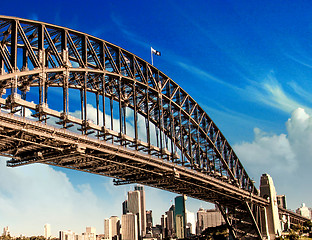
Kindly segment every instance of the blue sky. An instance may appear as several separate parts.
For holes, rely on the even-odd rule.
[[[13,16],[47,22],[81,31],[99,37],[124,48],[150,62],[150,46],[163,53],[161,57],[154,57],[154,65],[180,85],[185,90],[201,105],[218,126],[234,148],[250,176],[259,184],[261,174],[267,172],[273,177],[278,194],[286,194],[289,208],[296,209],[303,202],[312,208],[312,191],[309,183],[312,166],[310,144],[312,140],[312,21],[311,12],[312,5],[310,1],[266,1],[223,1],[199,0],[191,1],[105,1],[57,1],[49,2],[16,0],[13,4],[8,1],[1,3],[0,15]],[[45,223],[50,222],[55,236],[61,227],[70,228],[77,232],[83,232],[82,226],[93,225],[97,227],[99,233],[103,232],[103,219],[112,215],[120,215],[122,202],[131,186],[113,187],[111,179],[83,173],[43,166],[29,166],[18,169],[6,169],[2,163],[0,179],[3,183],[0,187],[0,201],[8,207],[0,207],[0,228],[10,224],[13,234],[41,234]],[[46,213],[41,210],[47,208],[38,199],[37,209],[33,211],[38,220],[32,223],[35,227],[25,224],[27,206],[19,203],[20,197],[26,197],[15,192],[22,191],[16,185],[23,185],[11,179],[28,179],[29,184],[22,186],[38,198],[43,194],[51,196],[43,201],[50,202],[51,211]],[[147,207],[154,210],[155,222],[159,222],[160,215],[169,208],[171,199],[176,195],[147,188],[148,200]],[[79,211],[80,205],[71,204],[72,198],[54,199],[60,194],[58,182],[69,192],[82,202],[88,203],[88,199],[94,201],[91,209],[94,213]],[[205,203],[188,199],[189,208],[194,212],[201,206],[210,207]],[[60,213],[81,220],[74,223],[66,222],[66,218],[60,223],[56,220]],[[15,219],[23,215],[20,221]],[[49,185],[50,191],[44,190]],[[89,216],[83,219],[82,214]],[[31,195],[28,200],[32,202]]]

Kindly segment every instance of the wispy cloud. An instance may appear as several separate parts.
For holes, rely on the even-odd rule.
[[[119,17],[114,13],[112,13],[111,16],[112,21],[116,24],[119,30],[125,35],[126,35],[127,39],[130,40],[139,45],[146,48],[150,48],[151,47],[149,43],[148,43],[144,40],[137,34],[131,31],[123,22],[120,17]]]
[[[249,99],[280,110],[289,113],[300,107],[304,108],[307,112],[312,112],[312,110],[308,107],[294,99],[291,95],[285,92],[282,86],[275,77],[272,71],[263,81],[258,83],[254,82],[250,85],[246,87],[245,91],[248,95]]]
[[[284,53],[284,55],[295,62],[296,62],[302,65],[303,66],[307,67],[311,69],[312,69],[312,62],[311,64],[306,62],[305,61],[293,56],[293,55],[286,53]]]
[[[312,102],[312,94],[304,89],[300,86],[299,85],[299,84],[294,81],[293,81],[289,83],[289,85],[294,91],[297,95],[309,102]]]
[[[214,76],[206,71],[195,66],[194,65],[185,63],[186,62],[177,61],[177,65],[181,67],[185,70],[193,74],[194,74],[200,78],[206,80],[211,80],[217,83],[236,90],[240,90],[239,88],[234,85],[230,84],[229,83],[222,80],[221,79]]]

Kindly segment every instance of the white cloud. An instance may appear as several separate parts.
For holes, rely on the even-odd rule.
[[[0,213],[1,217],[0,226],[9,226],[13,235],[17,236],[21,234],[30,236],[43,234],[43,224],[50,223],[53,227],[53,235],[57,236],[58,230],[63,230],[70,228],[75,231],[80,232],[84,231],[86,224],[102,223],[103,216],[107,212],[105,208],[105,204],[101,203],[88,184],[74,186],[64,172],[62,172],[45,165],[34,165],[15,168],[7,168],[5,165],[5,159],[2,158],[0,162]]]
[[[261,173],[268,173],[273,177],[278,194],[286,194],[289,201],[289,207],[294,208],[299,207],[300,201],[305,201],[310,206],[312,206],[311,197],[312,199],[312,193],[310,190],[310,174],[312,167],[311,157],[312,153],[311,145],[312,139],[312,117],[306,113],[304,109],[298,107],[292,114],[286,124],[287,130],[287,134],[281,134],[279,135],[266,133],[256,128],[254,131],[255,135],[253,142],[244,142],[233,146],[238,156],[247,169],[250,176],[258,176],[255,180],[259,181]]]

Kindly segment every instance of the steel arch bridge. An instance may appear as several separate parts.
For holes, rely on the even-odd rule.
[[[179,85],[152,65],[122,48],[103,40],[71,29],[35,21],[4,16],[0,16],[0,81],[1,103],[0,122],[0,154],[11,158],[6,164],[11,167],[34,163],[41,163],[84,171],[114,178],[116,184],[139,183],[204,200],[218,205],[230,230],[235,239],[262,239],[261,216],[269,201],[259,196],[257,189],[225,137],[206,113]]]

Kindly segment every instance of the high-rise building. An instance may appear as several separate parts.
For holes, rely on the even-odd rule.
[[[144,186],[138,185],[136,186],[135,187],[135,191],[139,191],[140,193],[140,204],[141,212],[140,223],[141,235],[143,238],[146,234],[146,212],[145,195]]]
[[[104,239],[110,239],[110,230],[111,226],[110,219],[108,218],[106,219],[104,219]]]
[[[138,232],[138,222],[137,215],[133,213],[128,213],[123,215],[122,214],[121,223],[121,234],[122,240],[137,240],[139,239]]]
[[[45,224],[44,227],[44,236],[46,239],[50,239],[51,237],[51,228],[50,224]]]
[[[174,212],[175,217],[175,221],[176,229],[175,227],[176,233],[176,237],[179,238],[184,238],[185,236],[186,220],[185,211],[186,213],[185,204],[186,196],[182,195],[184,196],[177,196],[175,199],[175,214]]]
[[[69,230],[65,231],[60,231],[59,234],[59,239],[62,240],[75,240],[75,233],[73,231]]]
[[[146,232],[151,232],[153,225],[152,210],[148,210],[150,211],[146,211]]]
[[[94,227],[86,227],[86,232],[82,234],[84,239],[85,240],[96,240],[96,228]]]
[[[206,228],[210,227],[214,227],[219,226],[225,223],[225,221],[221,213],[218,209],[219,208],[205,210],[202,208],[200,208],[197,213],[197,219],[196,230],[196,234],[201,234]]]
[[[122,214],[127,214],[128,213],[127,202],[129,201],[125,200],[122,204]]]
[[[162,215],[161,218],[161,225],[162,235],[163,237],[167,237],[168,234],[167,229],[167,215]]]
[[[104,238],[107,239],[111,240],[115,239],[119,239],[120,237],[120,219],[116,216],[112,216],[108,219],[105,219],[104,222]]]
[[[111,238],[109,239],[119,239],[120,231],[120,219],[116,216],[112,216],[110,217],[111,227]]]
[[[174,215],[175,207],[173,204],[166,213],[167,217],[166,219],[167,221],[166,227],[167,225],[167,231],[168,237],[174,237],[175,233],[175,220]]]
[[[187,210],[186,211],[186,221],[187,235],[188,237],[192,235],[195,235],[196,233],[196,226],[195,215],[194,213]]]
[[[311,219],[311,212],[308,207],[306,207],[305,203],[302,203],[301,207],[296,210],[296,214],[297,213],[304,217]]]
[[[7,226],[3,228],[3,236],[9,236],[10,234],[9,227]]]
[[[141,214],[142,216],[141,208],[140,191],[136,191],[138,190],[134,191],[129,191],[128,194],[128,198],[127,209],[129,213],[132,213],[136,215],[138,223],[137,222],[138,233],[141,237],[141,228],[142,230],[141,221]]]
[[[287,209],[286,198],[286,196],[284,195],[277,195],[277,201],[278,207],[283,207],[281,208]]]

